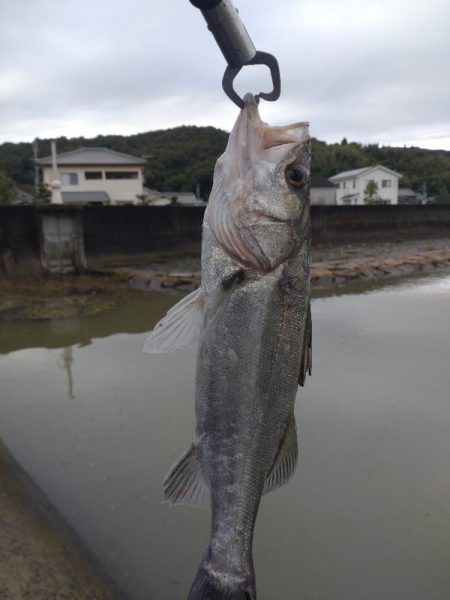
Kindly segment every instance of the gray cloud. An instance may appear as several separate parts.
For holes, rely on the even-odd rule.
[[[51,0],[19,0],[0,6],[0,141],[30,140],[36,137],[90,135],[101,133],[129,133],[189,123],[215,125],[229,130],[238,111],[223,94],[220,84],[225,63],[200,13],[186,0],[129,0],[128,4],[114,0],[67,0],[59,4]],[[262,106],[262,116],[272,124],[309,119],[314,136],[333,142],[343,137],[364,142],[397,143],[414,142],[419,145],[450,148],[450,90],[448,82],[450,43],[446,30],[450,17],[448,0],[431,0],[411,3],[404,0],[288,0],[284,2],[256,0],[234,0],[257,48],[273,52],[281,62],[283,92],[279,102]],[[236,87],[242,93],[269,87],[268,75],[263,68],[249,67],[242,72]]]

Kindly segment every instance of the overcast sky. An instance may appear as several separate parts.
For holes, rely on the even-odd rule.
[[[239,109],[224,95],[220,84],[226,64],[199,10],[185,0],[0,0],[0,141],[30,141],[36,137],[79,136],[91,137],[100,134],[130,134],[185,124],[212,125],[230,130]],[[261,102],[262,118],[272,124],[309,120],[313,136],[331,143],[346,138],[353,141],[450,149],[450,1],[444,0],[234,0],[240,15],[257,49],[273,53],[279,59],[282,82],[282,97],[275,103]],[[235,85],[240,93],[271,88],[268,72],[264,67],[246,67]]]

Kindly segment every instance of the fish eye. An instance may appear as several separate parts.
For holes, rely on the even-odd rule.
[[[306,173],[303,168],[295,167],[289,167],[286,174],[287,181],[294,187],[301,187],[305,183],[306,179]]]

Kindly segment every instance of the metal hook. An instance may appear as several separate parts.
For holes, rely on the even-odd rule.
[[[260,64],[268,66],[271,73],[273,88],[272,92],[260,92],[256,97],[270,101],[274,101],[279,98],[281,91],[281,85],[279,65],[275,57],[269,53],[257,51],[254,57],[243,66]],[[240,71],[242,67],[233,68],[228,66],[225,71],[222,81],[222,87],[228,97],[240,108],[244,108],[244,101],[237,93],[233,87],[234,80]]]

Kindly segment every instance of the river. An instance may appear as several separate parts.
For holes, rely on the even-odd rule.
[[[450,591],[450,275],[442,274],[398,282],[376,289],[342,287],[333,296],[323,294],[313,300],[313,375],[298,393],[296,411],[299,433],[300,461],[292,482],[263,499],[257,522],[254,551],[259,600],[449,600]],[[148,355],[140,352],[147,332],[179,295],[151,293],[102,315],[81,319],[4,322],[0,324],[0,438],[132,600],[184,600],[196,570],[208,536],[209,511],[185,507],[171,508],[160,503],[160,480],[193,436],[195,349],[185,350],[168,356]]]

